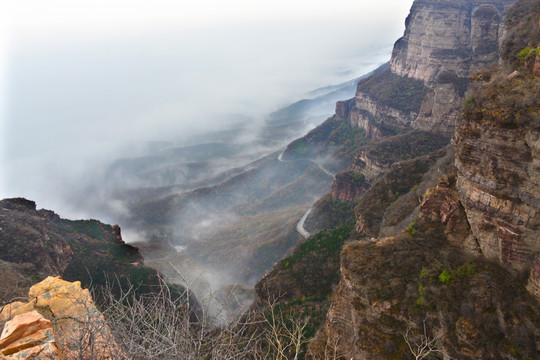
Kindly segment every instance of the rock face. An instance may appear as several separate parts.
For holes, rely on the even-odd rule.
[[[540,43],[540,6],[537,1],[520,1],[508,14],[509,31],[502,44],[501,51],[504,55],[501,68],[475,74],[473,88],[466,104],[463,118],[456,129],[456,166],[458,170],[457,188],[474,236],[483,255],[518,270],[531,270],[531,284],[537,283],[534,257],[540,252],[540,239],[538,235],[540,223],[540,131],[538,90],[540,81],[534,74],[535,53]],[[526,43],[526,48],[520,49],[513,44]],[[523,29],[516,33],[515,28]],[[524,9],[527,16],[523,16]],[[529,24],[529,28],[522,25]],[[536,290],[535,295],[540,296]]]
[[[469,75],[489,64],[495,64],[498,59],[498,47],[503,31],[504,11],[516,0],[459,0],[441,1],[416,0],[406,20],[406,29],[403,37],[396,42],[390,62],[389,68],[384,67],[377,73],[359,82],[355,98],[347,101],[339,102],[336,107],[335,119],[349,121],[354,125],[365,129],[367,139],[374,140],[394,134],[401,130],[411,128],[443,133],[450,138],[460,113],[468,83]]]
[[[406,29],[403,37],[396,42],[390,63],[392,72],[398,75],[422,80],[426,84],[437,83],[437,78],[442,71],[449,71],[460,77],[468,77],[470,73],[479,70],[488,64],[496,62],[498,58],[497,52],[503,24],[503,14],[505,7],[516,2],[511,0],[497,0],[491,1],[463,0],[441,1],[416,0],[413,4],[409,15],[406,20]]]
[[[540,304],[540,146],[540,79],[534,74],[540,45],[540,3],[536,0],[521,0],[507,12],[506,35],[501,39],[501,18],[508,1],[416,1],[407,22],[407,33],[396,45],[391,64],[392,72],[421,80],[429,89],[414,127],[422,128],[422,113],[429,113],[423,107],[446,109],[448,119],[462,111],[460,103],[464,95],[462,79],[478,68],[494,60],[493,49],[501,41],[501,63],[471,76],[472,89],[455,129],[455,169],[439,173],[439,183],[424,193],[418,216],[405,229],[382,237],[348,243],[341,253],[341,278],[332,300],[325,324],[309,347],[308,359],[325,359],[328,353],[347,359],[414,359],[409,343],[418,344],[422,336],[433,341],[437,359],[531,359],[540,357]],[[365,220],[382,211],[371,211],[369,196],[378,189],[376,184],[358,200],[356,229],[377,235],[375,228]],[[380,185],[380,194],[387,197],[394,192]],[[436,92],[441,90],[440,99],[446,98],[446,105],[437,100]],[[452,128],[439,121],[439,130]],[[438,115],[433,110],[430,118],[436,120]],[[446,37],[452,28],[454,38]],[[382,220],[373,218],[375,225]],[[393,175],[391,170],[383,178]]]
[[[56,345],[54,335],[54,331],[50,321],[46,319],[36,311],[32,311],[16,316],[5,324],[0,339],[0,347],[2,355],[4,355],[3,359],[32,359],[36,358],[55,359],[62,359],[61,353]]]
[[[352,171],[348,171],[337,174],[332,184],[332,188],[331,195],[333,200],[339,200],[347,202],[352,203],[363,195],[369,187],[369,183],[365,182],[365,177],[361,174],[356,173]]]
[[[540,251],[540,242],[538,236],[538,229],[540,225],[540,185],[538,181],[540,173],[536,164],[540,155],[540,133],[532,129],[521,128],[515,129],[506,129],[486,124],[480,124],[465,120],[458,128],[456,141],[457,151],[456,165],[459,171],[458,186],[462,202],[466,210],[468,220],[478,241],[482,253],[488,258],[496,260],[518,269],[529,268],[535,252]]]
[[[71,282],[65,281],[58,277],[48,277],[30,289],[27,303],[19,302],[11,303],[3,307],[0,313],[0,324],[5,323],[0,342],[0,346],[4,355],[9,355],[13,358],[29,358],[31,353],[39,354],[42,358],[46,355],[54,355],[53,359],[64,357],[68,359],[76,358],[91,359],[89,358],[112,359],[117,358],[120,350],[108,328],[103,317],[97,309],[88,290],[82,289],[79,281]]]

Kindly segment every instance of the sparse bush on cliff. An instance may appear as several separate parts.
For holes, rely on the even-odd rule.
[[[404,112],[418,112],[424,97],[427,92],[427,88],[424,85],[423,81],[411,78],[399,76],[392,73],[390,68],[376,75],[359,82],[357,91],[366,93],[381,104],[395,108]]]

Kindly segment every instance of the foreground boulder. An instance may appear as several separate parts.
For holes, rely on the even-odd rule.
[[[18,359],[22,358],[29,359],[37,358],[56,359],[62,359],[59,348],[55,345],[54,332],[50,321],[46,319],[36,311],[32,311],[17,316],[5,324],[0,339],[0,349],[4,359]]]
[[[91,359],[91,358],[108,359],[118,358],[119,350],[103,317],[96,307],[88,290],[82,289],[79,281],[71,282],[66,281],[59,277],[49,277],[29,289],[28,303],[18,302],[13,302],[0,309],[0,325],[5,323],[0,342],[0,347],[2,354],[26,359],[36,357],[49,359],[68,358]]]

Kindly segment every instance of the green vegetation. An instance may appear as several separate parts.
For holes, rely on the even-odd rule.
[[[357,218],[361,218],[362,227],[365,234],[369,236],[377,236],[385,212],[389,205],[408,192],[417,184],[421,182],[424,175],[438,158],[445,154],[445,150],[440,150],[429,156],[424,156],[411,160],[400,162],[399,166],[395,166],[369,189],[362,198],[359,199],[355,210]],[[410,235],[415,235],[419,229],[414,223],[408,231]],[[418,202],[416,198],[412,200]]]
[[[429,297],[433,302],[433,296],[440,290],[434,290],[437,286],[437,284],[450,285],[458,285],[457,282],[470,278],[477,273],[477,263],[473,261],[466,261],[464,264],[460,265],[454,270],[444,267],[436,272],[431,272],[425,268],[422,268],[419,273],[418,290],[418,297],[415,303],[418,307],[427,308],[432,306],[428,300]]]
[[[420,131],[413,131],[404,134],[382,140],[369,145],[365,149],[367,157],[371,160],[387,166],[399,161],[417,158],[417,157],[431,153],[436,150],[444,147],[450,142],[450,138],[436,134]]]
[[[523,65],[529,60],[534,57],[539,55],[540,53],[540,47],[533,48],[527,47],[525,47],[516,54],[516,57],[519,62]]]
[[[510,8],[506,16],[505,25],[505,30],[507,33],[503,40],[500,50],[500,54],[506,65],[514,69],[523,68],[523,59],[516,55],[520,54],[526,58],[529,53],[528,48],[534,50],[539,48],[540,30],[540,6],[537,0],[520,0]]]
[[[452,279],[452,275],[447,269],[443,269],[439,276],[439,280],[442,284],[449,285]]]
[[[456,270],[452,272],[453,275],[458,277],[461,278],[471,277],[473,275],[477,272],[477,264],[473,261],[468,261],[463,265],[459,266]]]
[[[477,81],[473,82],[471,94],[467,99],[463,113],[465,120],[505,129],[516,129],[522,126],[531,126],[536,129],[540,128],[540,97],[538,97],[538,86],[540,79],[531,75],[531,69],[524,70],[515,76],[508,76],[503,69],[492,69],[475,75]]]
[[[384,71],[359,82],[358,87],[358,91],[366,93],[375,100],[382,104],[395,108],[404,112],[414,112],[418,113],[423,99],[427,93],[427,89],[424,85],[423,81],[396,75],[388,69]]]
[[[255,286],[260,298],[279,297],[284,300],[289,300],[301,298],[319,297],[325,299],[331,295],[333,286],[339,281],[340,252],[345,241],[349,238],[349,234],[353,227],[352,225],[344,225],[337,228],[320,232],[298,245],[293,254],[279,261],[272,271]]]
[[[256,289],[259,299],[270,299],[279,298],[280,302],[278,309],[280,313],[287,314],[291,313],[295,314],[295,318],[308,319],[305,331],[305,337],[310,338],[314,336],[317,330],[324,322],[326,314],[331,302],[331,296],[333,289],[339,281],[340,252],[352,229],[353,225],[345,225],[334,229],[321,232],[301,243],[292,255],[280,260],[273,270],[256,285]],[[303,352],[300,358],[304,357],[305,346]]]
[[[305,136],[292,142],[287,149],[284,155],[285,159],[290,158],[313,158],[320,155],[330,155],[348,165],[354,156],[365,143],[365,130],[357,127],[353,127],[348,121],[337,121],[333,118],[330,118],[311,131]]]
[[[314,233],[326,229],[330,229],[349,224],[354,224],[356,219],[355,220],[354,208],[355,204],[339,200],[333,200],[331,194],[327,194],[316,202],[312,208],[310,215],[306,220],[305,227]]]
[[[64,224],[68,223],[75,231],[85,234],[93,238],[99,239],[103,239],[105,236],[104,228],[102,223],[96,220],[74,220],[76,221],[63,220]]]
[[[365,178],[363,174],[359,173],[350,170],[348,171],[342,172],[337,174],[335,178],[337,182],[343,183],[350,184],[356,187],[367,187],[368,183],[367,185]]]
[[[416,222],[412,221],[408,226],[406,230],[411,236],[415,236],[416,235],[418,231]]]
[[[281,268],[287,268],[292,266],[301,259],[306,257],[308,254],[317,253],[323,253],[324,258],[319,259],[323,261],[333,253],[340,250],[344,242],[348,237],[352,227],[351,225],[345,225],[332,230],[323,231],[301,243],[297,248],[294,254],[284,259],[279,263]]]

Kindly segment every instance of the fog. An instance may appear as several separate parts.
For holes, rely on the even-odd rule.
[[[250,119],[252,129],[261,124],[268,113],[304,97],[309,91],[355,78],[389,59],[392,44],[401,34],[411,1],[385,0],[376,5],[367,1],[338,1],[331,4],[302,1],[262,3],[231,1],[226,5],[212,1],[200,2],[195,7],[182,2],[160,1],[151,3],[140,1],[98,1],[83,5],[68,1],[55,0],[47,3],[36,1],[7,1],[3,12],[2,65],[2,94],[1,153],[2,159],[0,197],[24,196],[37,201],[39,206],[56,210],[66,217],[100,216],[85,209],[84,204],[70,204],[70,189],[81,189],[81,182],[92,182],[92,174],[101,173],[115,159],[145,154],[151,141],[182,143],[192,141],[193,135],[230,127],[239,118]]]

